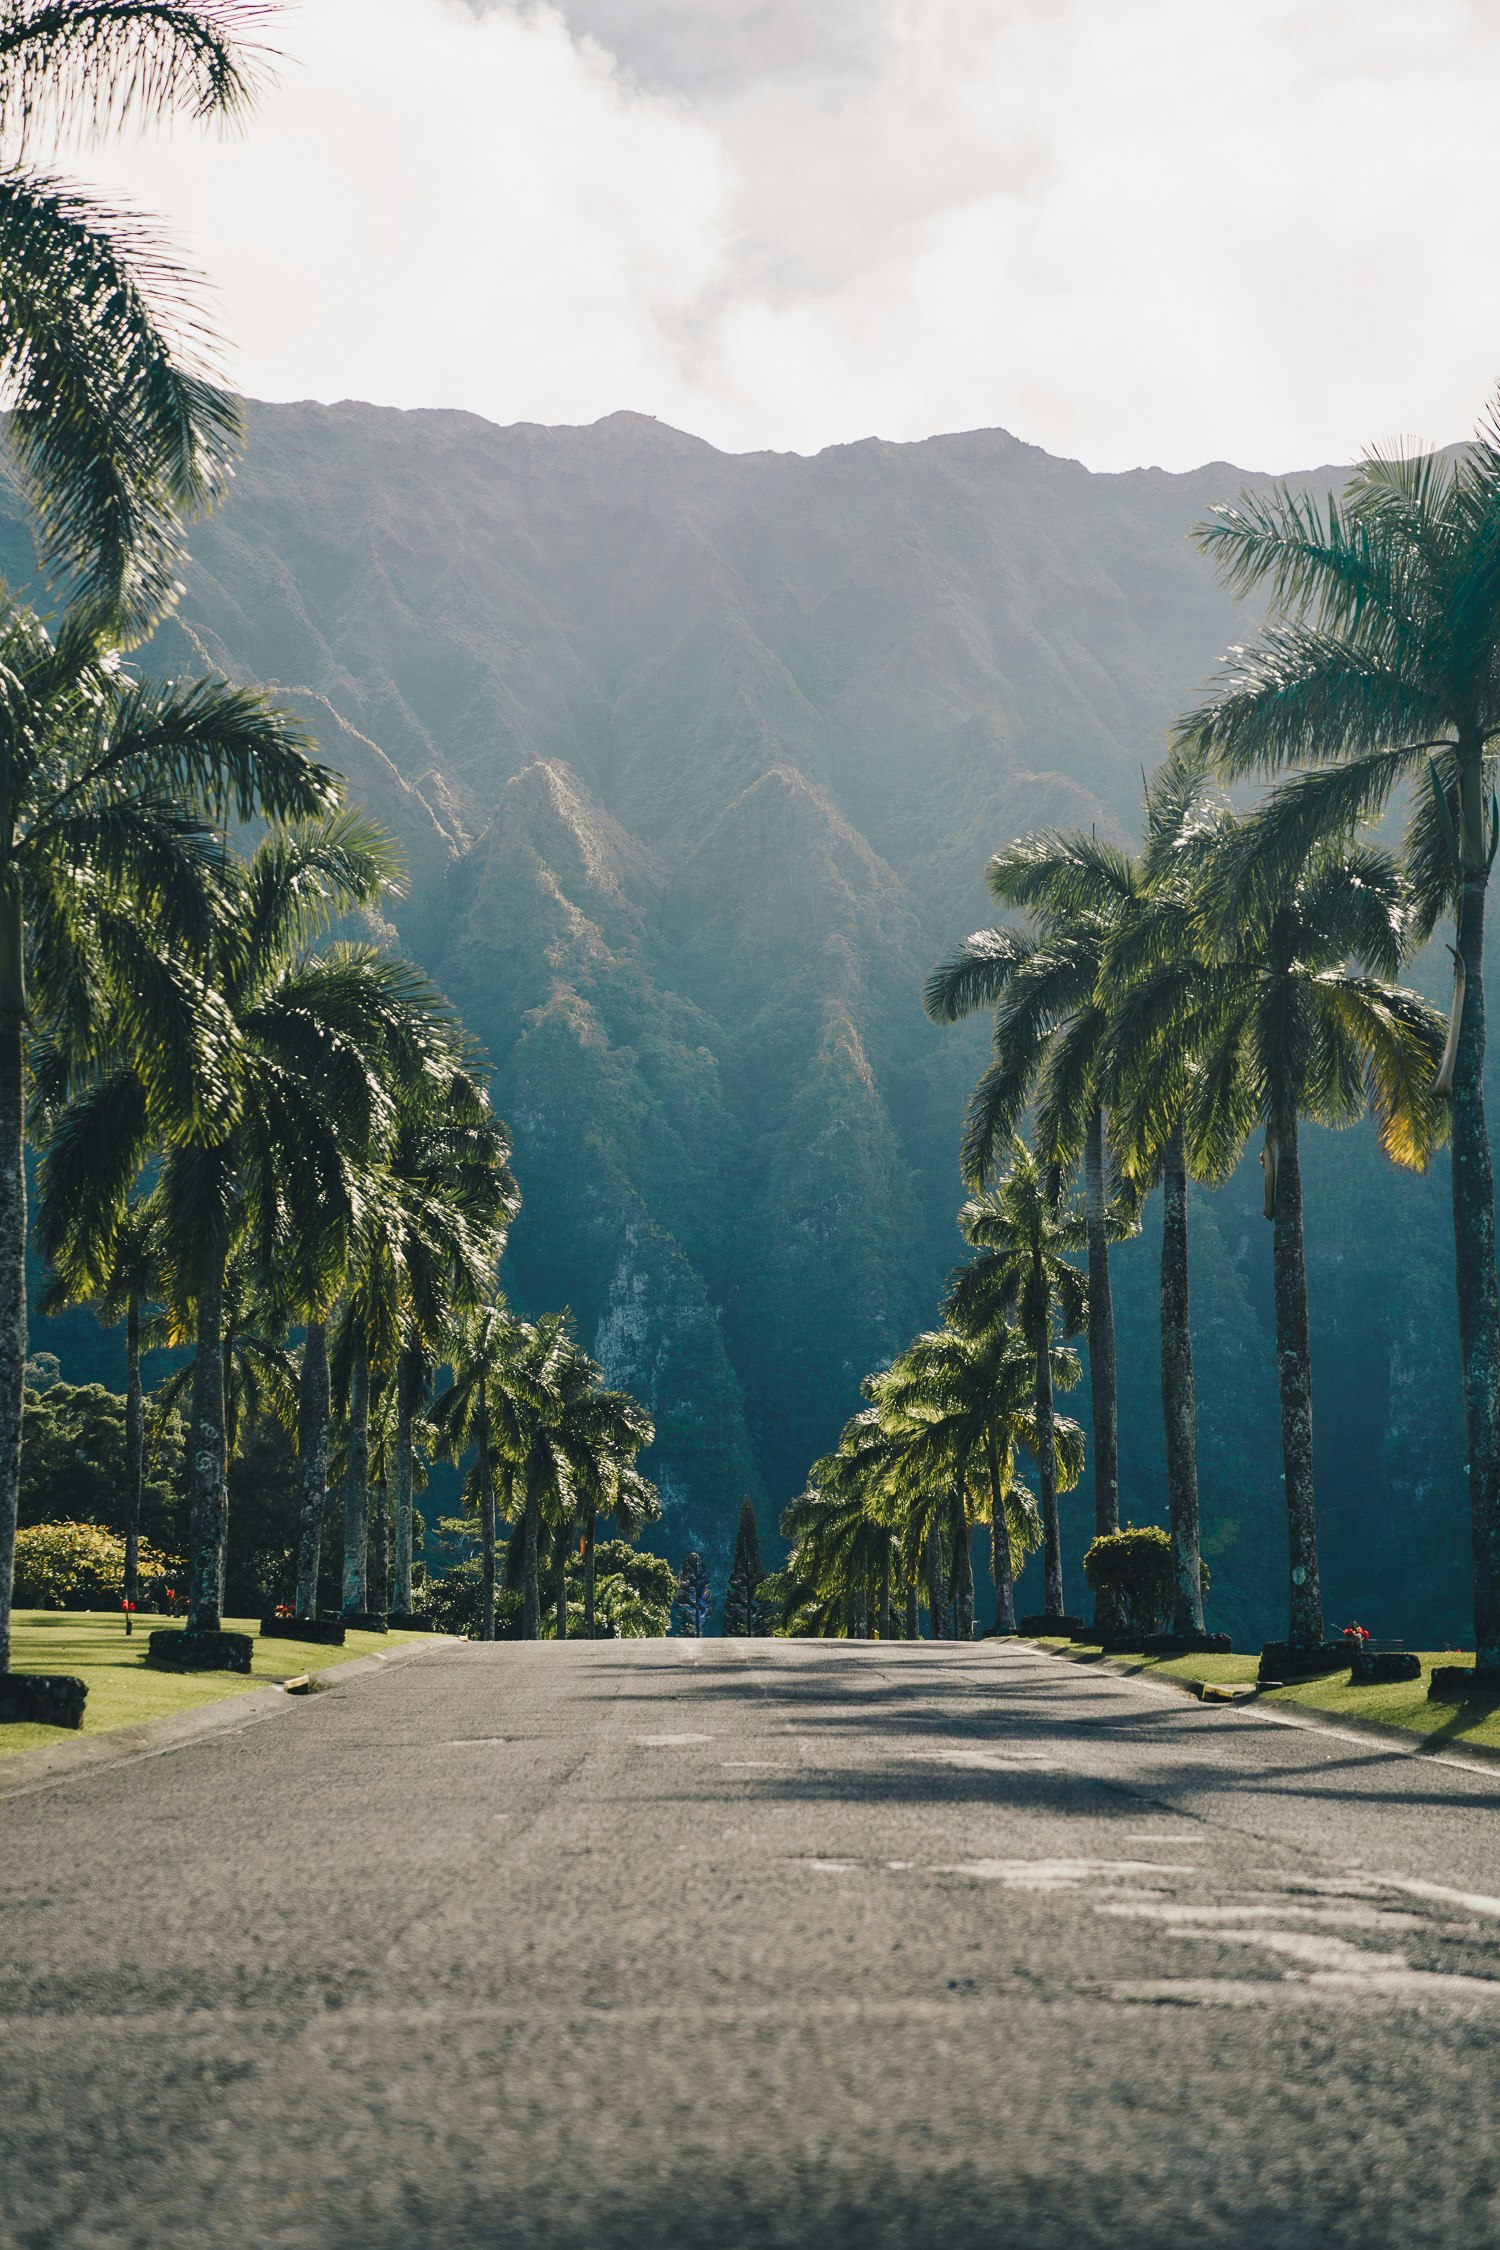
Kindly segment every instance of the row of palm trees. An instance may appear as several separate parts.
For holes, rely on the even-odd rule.
[[[394,1563],[383,1553],[385,1506],[374,1509],[377,1595],[412,1607],[411,1490],[419,1443],[463,1461],[484,1530],[492,1633],[496,1506],[515,1516],[528,1631],[537,1630],[536,1547],[543,1523],[555,1543],[610,1516],[627,1529],[650,1519],[656,1498],[634,1463],[652,1428],[635,1401],[608,1391],[562,1315],[527,1324],[496,1296],[494,1269],[519,1198],[468,1040],[440,997],[411,966],[336,931],[389,897],[399,877],[388,840],[342,805],[342,788],[288,715],[260,692],[215,679],[161,684],[137,677],[126,659],[175,604],[185,518],[210,507],[232,475],[239,407],[212,379],[195,287],[141,222],[39,167],[38,139],[174,115],[233,124],[250,107],[263,58],[250,38],[270,11],[256,0],[8,0],[0,15],[0,369],[11,454],[34,505],[40,564],[62,607],[53,626],[0,587],[0,1669],[7,1665],[26,1347],[27,1134],[40,1146],[38,1236],[56,1271],[55,1298],[88,1300],[126,1325],[132,1575],[146,1419],[140,1358],[154,1341],[189,1345],[188,1416],[190,1630],[212,1634],[222,1606],[229,1460],[259,1416],[277,1410],[296,1428],[304,1485],[295,1606],[314,1613],[329,1473],[338,1455],[344,1479],[343,1609],[367,1612],[371,1486],[394,1497]],[[233,849],[232,827],[267,824],[254,850]],[[431,1399],[442,1364],[455,1380]]]
[[[1493,417],[1459,454],[1368,456],[1340,496],[1321,503],[1283,486],[1217,511],[1198,536],[1234,588],[1269,595],[1269,619],[1254,645],[1234,651],[1212,694],[1176,726],[1171,753],[1146,788],[1143,847],[1134,855],[1090,832],[1050,832],[1013,843],[990,863],[996,901],[1026,919],[976,933],[929,978],[925,1004],[938,1022],[993,1012],[993,1059],[972,1097],[962,1145],[963,1173],[980,1194],[960,1221],[978,1255],[949,1282],[948,1325],[865,1386],[870,1403],[788,1513],[792,1580],[869,1615],[862,1563],[849,1512],[857,1504],[915,1582],[907,1478],[918,1473],[957,1531],[987,1483],[981,1451],[950,1450],[956,1425],[934,1395],[903,1458],[888,1386],[984,1333],[985,1312],[1009,1322],[990,1348],[1030,1353],[1038,1375],[1025,1426],[994,1397],[994,1429],[1027,1447],[1036,1461],[1048,1613],[1064,1612],[1049,1372],[1065,1339],[1086,1331],[1092,1396],[1096,1533],[1119,1528],[1119,1481],[1110,1245],[1138,1224],[1143,1195],[1162,1186],[1161,1371],[1176,1635],[1203,1633],[1189,1271],[1189,1180],[1218,1184],[1258,1139],[1271,1246],[1288,1546],[1289,1641],[1304,1648],[1322,1641],[1300,1130],[1304,1120],[1344,1127],[1369,1112],[1394,1163],[1420,1169],[1441,1139],[1451,1138],[1458,1302],[1475,1560],[1475,1630],[1480,1668],[1500,1668],[1500,1354],[1491,1163],[1484,1109],[1483,909],[1498,836],[1493,747],[1500,724],[1500,424]],[[1453,1005],[1447,1019],[1396,978],[1448,916],[1455,924]],[[1236,810],[1223,785],[1257,773],[1280,778],[1252,810]],[[1404,800],[1405,836],[1398,853],[1372,834],[1395,796]],[[1003,1296],[985,1273],[1002,1248],[1009,1264]],[[1009,1615],[999,1561],[999,1619]],[[1016,1137],[1029,1120],[1035,1153]]]

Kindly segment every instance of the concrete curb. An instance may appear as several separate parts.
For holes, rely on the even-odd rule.
[[[79,1735],[52,1745],[0,1759],[0,1802],[31,1794],[101,1768],[167,1754],[211,1734],[238,1731],[294,1707],[299,1698],[290,1698],[280,1685],[264,1685],[176,1715],[117,1728],[94,1736]],[[437,1648],[468,1645],[455,1636],[432,1636],[325,1668],[316,1677],[320,1685],[372,1675]]]
[[[1334,1714],[1289,1700],[1268,1705],[1258,1715],[1275,1723],[1336,1734],[1356,1735],[1410,1756],[1449,1762],[1476,1762],[1500,1768],[1500,1747],[1462,1742],[1436,1742],[1416,1736],[1411,1730],[1354,1714]],[[1038,1653],[1072,1665],[1085,1664],[1117,1677],[1177,1691],[1201,1703],[1203,1686],[1216,1684],[1146,1672],[1097,1655],[1072,1654],[1031,1642]],[[1209,1701],[1207,1707],[1225,1710],[1245,1709],[1261,1702],[1262,1689],[1252,1685],[1228,1702]]]

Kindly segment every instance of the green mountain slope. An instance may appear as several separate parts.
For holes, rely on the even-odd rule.
[[[858,1399],[858,1378],[933,1315],[938,1284],[955,1255],[957,1121],[986,1045],[983,1026],[935,1032],[919,1010],[923,970],[989,910],[981,879],[989,851],[1024,827],[1079,820],[1127,835],[1169,721],[1244,626],[1185,536],[1238,471],[1096,476],[993,430],[902,446],[869,441],[803,457],[726,454],[638,415],[583,428],[495,427],[468,415],[300,405],[251,409],[251,442],[231,503],[198,532],[184,605],[152,656],[276,682],[302,702],[361,800],[397,833],[413,868],[401,937],[445,985],[490,1053],[526,1199],[506,1273],[523,1307],[569,1302],[608,1372],[650,1401],[662,1432],[650,1464],[669,1498],[668,1544],[725,1553],[742,1490],[754,1492],[765,1528]],[[1321,1428],[1336,1434],[1324,1478],[1353,1605],[1373,1551],[1360,1511],[1435,1508],[1448,1468],[1417,1456],[1410,1400],[1446,1378],[1440,1182],[1396,1183],[1350,1137],[1308,1168]],[[1266,1242],[1240,1188],[1198,1202],[1205,1508],[1224,1597],[1243,1630],[1274,1619],[1280,1549]],[[1138,1520],[1161,1513],[1150,1223],[1120,1258],[1127,1501]],[[1407,1238],[1382,1307],[1337,1284],[1375,1233],[1384,1245]],[[1087,1488],[1070,1503],[1077,1555],[1089,1508]],[[1415,1315],[1408,1266],[1439,1310]]]

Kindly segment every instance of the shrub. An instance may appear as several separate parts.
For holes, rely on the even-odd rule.
[[[53,1610],[103,1608],[118,1605],[123,1592],[125,1543],[121,1535],[96,1525],[62,1522],[21,1528],[16,1537],[14,1598],[17,1606]],[[169,1609],[176,1606],[180,1566],[142,1540],[137,1551],[143,1602]]]
[[[1127,1631],[1151,1637],[1164,1632],[1171,1614],[1174,1587],[1170,1536],[1163,1528],[1127,1526],[1123,1531],[1095,1538],[1086,1552],[1083,1565],[1085,1580],[1095,1593],[1116,1592],[1124,1598]],[[1202,1588],[1206,1595],[1209,1582],[1208,1565],[1200,1563]]]

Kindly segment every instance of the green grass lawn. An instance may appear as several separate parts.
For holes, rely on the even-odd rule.
[[[256,1640],[250,1676],[231,1673],[173,1673],[146,1667],[147,1634],[171,1620],[137,1617],[134,1635],[127,1639],[120,1613],[20,1611],[13,1614],[11,1663],[16,1671],[63,1674],[85,1679],[89,1689],[82,1730],[86,1735],[190,1711],[262,1686],[430,1636],[407,1632],[375,1633],[350,1631],[342,1647],[284,1639]],[[0,1757],[73,1739],[71,1731],[37,1724],[0,1724]],[[256,1634],[258,1620],[224,1619],[226,1629]]]
[[[1421,1652],[1422,1679],[1387,1686],[1353,1687],[1345,1672],[1272,1690],[1259,1700],[1312,1709],[1334,1718],[1358,1717],[1402,1728],[1424,1738],[1429,1744],[1478,1745],[1500,1750],[1500,1707],[1454,1705],[1427,1701],[1428,1676],[1435,1665],[1472,1663],[1471,1653]],[[1183,1656],[1172,1658],[1125,1654],[1110,1657],[1111,1664],[1132,1673],[1233,1686],[1254,1684],[1259,1655],[1244,1654]],[[1037,1645],[1076,1656],[1100,1653],[1089,1644],[1045,1640]]]

